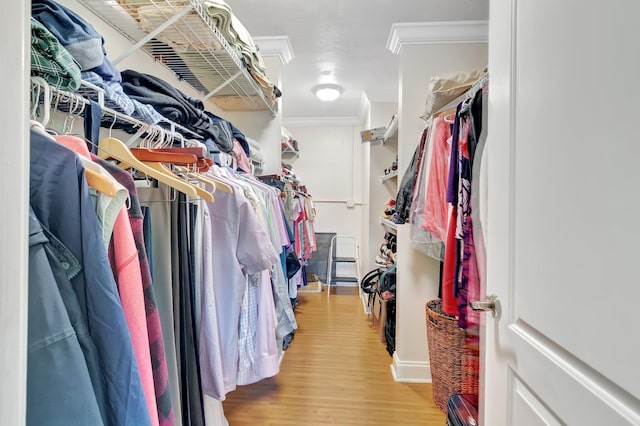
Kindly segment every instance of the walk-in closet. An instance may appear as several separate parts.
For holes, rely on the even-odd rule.
[[[0,147],[0,412],[6,425],[215,426],[640,425],[640,389],[637,378],[636,305],[640,292],[633,270],[640,233],[634,225],[639,202],[631,188],[639,146],[635,141],[640,92],[632,77],[640,62],[636,47],[640,4],[631,0],[603,4],[578,1],[438,0],[299,2],[277,0],[34,0],[6,4],[0,17],[4,88],[0,114],[5,140]]]

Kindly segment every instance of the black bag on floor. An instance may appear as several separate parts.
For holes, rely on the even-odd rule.
[[[477,411],[478,397],[477,395],[463,394],[454,394],[449,399],[447,403],[447,426],[478,426],[478,415]]]
[[[387,301],[387,316],[385,326],[385,332],[386,348],[388,353],[392,356],[395,351],[395,340],[396,318],[396,303],[395,299],[391,299]]]

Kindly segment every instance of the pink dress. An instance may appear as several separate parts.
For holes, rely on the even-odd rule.
[[[425,209],[422,227],[428,231],[437,239],[444,242],[447,238],[448,221],[449,217],[448,210],[448,205],[446,200],[449,171],[450,140],[451,136],[450,124],[445,121],[443,117],[439,117],[434,120],[432,141],[432,153],[427,184]]]
[[[140,266],[138,259],[138,254],[132,232],[127,210],[123,207],[118,214],[113,231],[113,236],[109,249],[109,256],[114,274],[118,287],[125,316],[131,336],[134,352],[138,365],[145,397],[153,426],[159,424],[155,394],[147,327],[144,297]]]

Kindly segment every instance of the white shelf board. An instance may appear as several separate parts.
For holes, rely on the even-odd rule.
[[[390,179],[394,178],[398,176],[398,171],[396,170],[386,175],[384,175],[380,176],[380,180],[383,182]]]
[[[295,149],[291,142],[290,143],[290,139],[284,139],[284,136],[281,142],[285,144],[285,146],[281,151],[282,155],[293,156],[294,156],[299,159],[299,151]]]
[[[380,223],[385,226],[394,230],[397,230],[397,224],[387,219],[381,217],[380,219]]]
[[[386,131],[382,142],[384,143],[385,142],[391,138],[396,135],[398,127],[398,118],[396,114],[393,118]]]
[[[379,142],[383,144],[390,139],[396,136],[398,128],[398,118],[395,114],[387,127],[382,135],[377,137],[373,136],[373,134],[379,134],[382,128],[379,128],[362,131],[361,134],[362,142]]]

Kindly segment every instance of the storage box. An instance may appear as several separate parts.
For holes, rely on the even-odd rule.
[[[373,302],[372,311],[372,316],[373,326],[380,339],[380,341],[384,343],[386,342],[385,333],[385,328],[387,313],[387,302],[381,299],[379,295],[376,295]]]
[[[378,128],[370,129],[361,131],[361,141],[366,142],[384,139],[384,136],[386,132],[386,127],[380,127]]]

